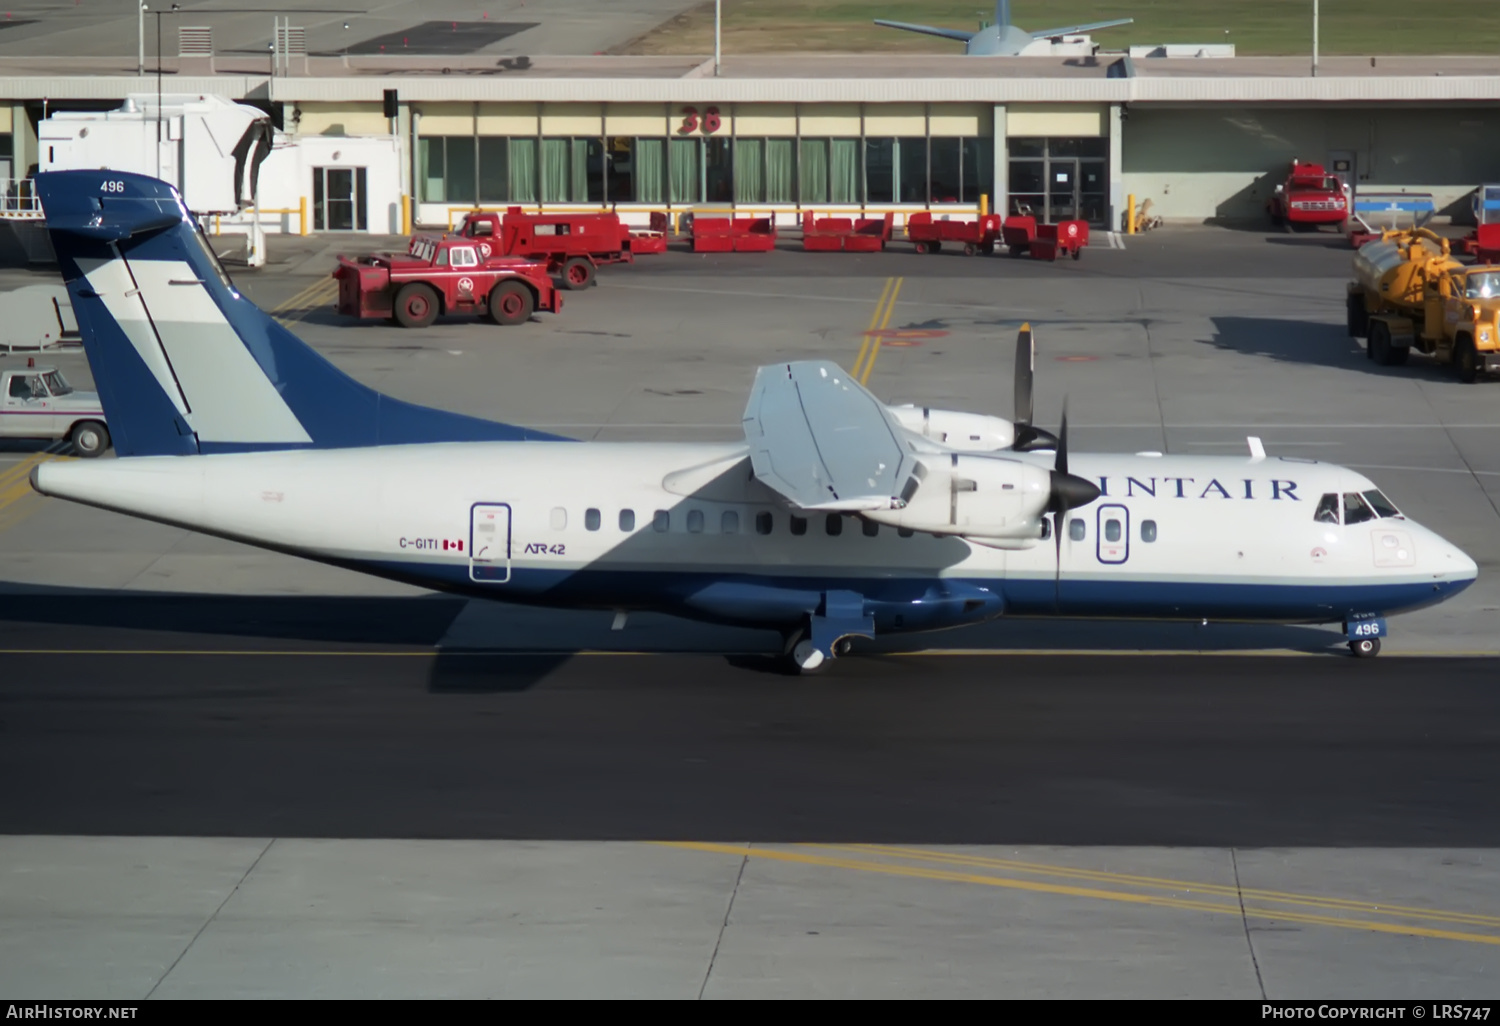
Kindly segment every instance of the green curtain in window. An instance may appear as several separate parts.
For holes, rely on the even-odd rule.
[[[634,201],[645,203],[658,203],[663,201],[666,195],[664,169],[664,139],[638,138],[635,143],[635,192]]]
[[[701,201],[699,166],[699,139],[670,139],[670,202],[675,203],[693,203]]]
[[[737,203],[755,203],[764,202],[763,168],[764,164],[763,140],[757,139],[739,138],[734,140],[734,170],[735,198]]]
[[[828,140],[820,139],[802,139],[800,148],[799,177],[800,199],[803,206],[828,202]]]
[[[767,139],[766,144],[766,201],[773,203],[788,203],[795,202],[795,164],[793,139]]]
[[[502,203],[509,199],[508,178],[508,140],[503,137],[480,137],[479,142],[479,159],[480,165],[479,198],[481,202]]]
[[[859,139],[833,139],[831,143],[830,177],[831,181],[830,200],[835,203],[857,203],[861,200],[859,194],[860,178],[859,155]]]
[[[476,159],[476,140],[471,136],[454,136],[445,138],[446,160],[446,200],[450,203],[473,203],[477,200]]]
[[[543,202],[566,202],[569,198],[569,140],[564,138],[542,139],[542,167],[541,172],[542,184],[541,197]]]
[[[572,139],[570,167],[571,175],[569,201],[576,203],[588,202],[588,161],[590,140],[586,139]]]
[[[444,166],[444,139],[440,137],[427,137],[418,139],[418,163],[419,199],[423,202],[433,202],[440,203],[446,201]]]
[[[509,201],[513,203],[534,203],[537,199],[537,154],[536,139],[527,137],[518,137],[509,139]]]

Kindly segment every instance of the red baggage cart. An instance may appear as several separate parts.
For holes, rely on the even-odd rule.
[[[776,227],[773,218],[730,218],[693,216],[691,223],[693,252],[765,252],[775,249]]]
[[[883,252],[893,228],[893,213],[886,213],[883,218],[816,218],[810,213],[803,217],[803,247],[807,251]]]
[[[1001,233],[1001,218],[996,214],[983,215],[976,221],[935,220],[931,212],[923,211],[911,215],[906,221],[906,235],[915,245],[916,252],[920,254],[939,252],[945,242],[963,246],[964,255],[972,256],[981,253],[992,253]]]

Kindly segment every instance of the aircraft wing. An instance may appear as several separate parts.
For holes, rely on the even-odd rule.
[[[959,41],[966,42],[972,39],[976,33],[962,30],[950,29],[879,19],[875,19],[873,23],[882,26],[937,36]]]
[[[760,367],[743,418],[753,471],[759,480],[798,507],[809,510],[846,511],[900,508],[902,495],[917,462],[903,441],[904,432],[881,403],[832,361],[802,361]]]
[[[1132,23],[1133,19],[1127,18],[1114,20],[1089,23],[1045,30],[1029,31],[1030,35],[1036,39],[1053,38],[1068,35],[1080,34],[1099,29],[1119,26]]]

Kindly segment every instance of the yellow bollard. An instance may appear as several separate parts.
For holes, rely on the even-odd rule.
[[[402,234],[406,235],[410,235],[412,231],[411,204],[411,196],[406,194],[402,194]]]
[[[988,194],[981,194],[979,200],[979,213],[981,217],[988,215],[989,211],[989,199]]]
[[[1128,207],[1127,212],[1127,233],[1132,235],[1136,233],[1136,207],[1134,194],[1129,194],[1127,198]]]
[[[299,197],[299,233],[302,237],[308,235],[307,206],[307,198],[306,195]]]

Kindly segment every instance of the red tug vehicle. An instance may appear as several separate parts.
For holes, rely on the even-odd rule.
[[[1341,226],[1350,218],[1349,198],[1343,182],[1319,164],[1305,164],[1294,160],[1286,181],[1278,186],[1267,202],[1267,207],[1273,222],[1290,227],[1301,224],[1320,225],[1329,224]]]
[[[525,323],[534,311],[559,312],[563,301],[543,262],[483,254],[472,238],[414,235],[405,254],[381,253],[351,259],[341,255],[333,276],[339,283],[337,313],[362,318],[384,317],[407,328],[429,327],[439,314],[483,313],[499,326]]]
[[[496,255],[544,262],[548,271],[559,275],[565,289],[587,288],[593,281],[597,265],[632,261],[637,254],[666,252],[667,242],[664,231],[664,216],[653,215],[653,231],[631,232],[614,213],[527,214],[514,205],[503,216],[491,211],[477,211],[466,215],[460,226],[459,235],[476,241],[482,256]]]

